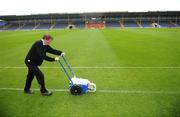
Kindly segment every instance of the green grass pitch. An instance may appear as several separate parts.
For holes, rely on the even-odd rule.
[[[92,30],[85,29],[79,30],[60,30],[38,31],[14,31],[0,32],[0,117],[180,117],[180,34],[180,29],[165,29],[104,29],[100,30],[96,29]],[[27,69],[24,63],[24,59],[29,49],[34,42],[36,40],[41,38],[43,34],[49,32],[54,38],[51,46],[57,49],[63,50],[66,54],[66,56],[75,73],[79,77],[86,78],[97,84],[97,92],[93,93],[89,93],[79,96],[73,96],[67,91],[55,91],[51,97],[47,97],[41,96],[39,91],[36,90],[34,95],[25,95],[22,90],[4,89],[5,88],[19,88],[23,89],[26,77]],[[45,75],[46,88],[50,89],[68,89],[69,82],[62,70],[56,62],[44,62],[41,68]],[[32,89],[38,89],[38,85],[36,79],[33,79]],[[48,55],[53,57],[55,55]]]

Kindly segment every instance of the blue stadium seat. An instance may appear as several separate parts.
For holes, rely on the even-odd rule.
[[[135,21],[124,21],[124,27],[139,27]]]
[[[77,22],[79,23],[74,23],[75,27],[78,28],[85,28],[85,22]]]
[[[150,27],[154,27],[152,25],[152,22],[148,21],[141,21],[141,23],[142,27],[146,28]]]
[[[0,21],[0,27],[2,27],[6,25],[7,23],[8,22]]]
[[[118,21],[106,21],[106,27],[117,27],[115,28],[120,27],[120,25]]]
[[[66,23],[56,23],[56,24],[53,29],[62,29],[67,28],[68,24]]]
[[[35,29],[48,30],[51,26],[51,24],[49,23],[40,23],[40,25]]]
[[[20,29],[22,30],[32,30],[35,26],[35,24],[33,23],[27,23],[24,25],[25,26]]]
[[[180,22],[177,23],[178,27],[180,27]]]
[[[175,25],[170,23],[171,22],[166,21],[162,21],[159,23],[161,27],[177,27]]]
[[[11,23],[9,27],[4,30],[15,30],[19,28],[21,26],[17,23]]]

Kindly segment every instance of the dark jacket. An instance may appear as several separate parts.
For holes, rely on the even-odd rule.
[[[57,55],[61,55],[62,51],[56,50],[52,48],[48,45],[43,45],[43,44],[42,40],[39,40],[37,41],[33,44],[26,57],[25,60],[26,65],[31,65],[40,66],[42,63],[44,59],[48,61],[55,61],[55,59],[50,57],[46,55],[46,52]]]

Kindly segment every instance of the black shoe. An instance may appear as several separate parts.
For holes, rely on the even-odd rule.
[[[41,92],[42,95],[45,96],[50,96],[54,93],[51,91],[46,90],[45,92]]]
[[[34,91],[32,90],[25,91],[24,89],[24,93],[29,94],[34,94]]]

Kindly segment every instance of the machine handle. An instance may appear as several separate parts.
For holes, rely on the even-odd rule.
[[[67,61],[65,57],[63,55],[62,57],[64,61],[68,67],[68,68],[73,76],[74,77],[76,77],[73,71]]]
[[[68,78],[71,82],[73,85],[73,82],[70,76],[64,66],[61,62],[60,60],[58,61],[61,66],[63,69]]]

